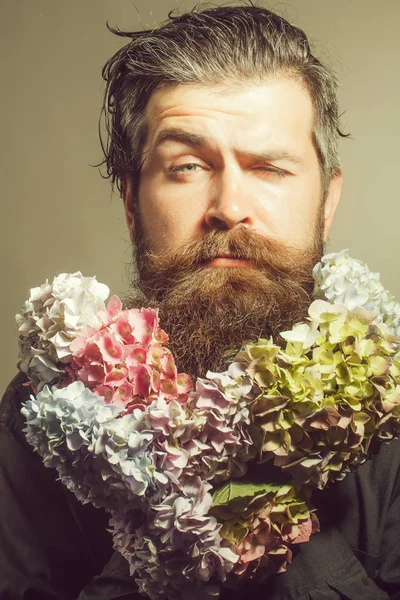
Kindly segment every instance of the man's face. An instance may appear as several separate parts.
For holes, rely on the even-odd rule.
[[[319,160],[312,141],[313,109],[309,94],[299,82],[293,79],[277,78],[258,84],[247,83],[235,89],[214,88],[201,85],[178,86],[155,91],[147,106],[148,133],[138,195],[138,207],[147,247],[158,253],[181,246],[186,241],[200,237],[212,229],[234,229],[240,224],[271,239],[276,239],[301,248],[308,246],[316,227],[321,198],[321,181]],[[333,193],[327,200],[323,235],[325,239],[333,216],[337,194]],[[213,263],[216,268],[229,263],[222,261]]]
[[[138,285],[150,303],[160,306],[162,325],[171,336],[171,345],[181,369],[195,375],[222,368],[226,348],[238,348],[245,340],[277,334],[305,316],[313,288],[312,267],[318,261],[340,195],[341,177],[335,177],[331,183],[323,206],[320,167],[312,140],[313,110],[308,92],[296,81],[283,78],[227,89],[195,85],[164,88],[153,94],[147,106],[148,131],[136,207],[129,182],[123,192],[128,224],[137,245]]]

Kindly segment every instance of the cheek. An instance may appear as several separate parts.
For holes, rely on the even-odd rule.
[[[304,210],[298,212],[295,214],[291,214],[288,220],[288,225],[287,229],[290,234],[290,240],[292,243],[301,247],[306,247],[310,242],[315,230],[317,213]]]
[[[154,180],[142,185],[139,191],[139,201],[138,206],[145,235],[150,247],[157,252],[163,251],[168,247],[175,246],[194,236],[201,227],[202,218],[196,209],[196,203],[190,198],[182,198],[175,193],[170,193],[166,190],[160,191],[159,187]]]
[[[265,214],[271,223],[266,223],[272,234],[288,244],[296,245],[302,247],[308,246],[314,234],[319,210],[321,193],[319,181],[318,177],[300,177],[292,181],[288,187],[283,187],[270,204],[268,211],[264,212],[264,223],[265,221]]]

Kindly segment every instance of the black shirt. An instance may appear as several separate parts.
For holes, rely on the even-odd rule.
[[[0,406],[0,600],[140,600],[126,560],[117,553],[113,553],[111,535],[107,530],[108,518],[105,512],[88,505],[82,505],[57,479],[57,471],[44,467],[40,456],[34,453],[23,434],[24,420],[20,412],[21,404],[29,398],[30,387],[23,387],[24,377],[21,373],[9,385]],[[220,600],[291,600],[367,600],[400,599],[400,440],[395,440],[381,447],[378,454],[340,482],[321,492],[315,492],[313,498],[321,523],[321,533],[312,536],[308,543],[292,546],[294,557],[286,573],[274,576],[261,585],[247,583],[236,591],[224,589]]]

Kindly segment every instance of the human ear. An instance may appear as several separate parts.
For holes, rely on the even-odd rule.
[[[324,242],[328,241],[327,240],[329,231],[333,221],[335,213],[341,198],[343,182],[343,175],[342,170],[339,170],[331,179],[329,183],[327,194],[324,207]]]
[[[121,194],[123,201],[126,221],[132,243],[134,242],[134,200],[132,188],[132,184],[130,180],[126,179],[121,182]]]

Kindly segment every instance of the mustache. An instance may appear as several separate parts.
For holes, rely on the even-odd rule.
[[[267,237],[245,227],[239,227],[233,230],[212,230],[201,237],[187,241],[177,249],[166,250],[162,255],[144,250],[138,253],[138,266],[139,272],[144,269],[149,273],[154,269],[160,273],[178,273],[182,274],[206,267],[208,262],[217,257],[224,256],[251,261],[251,266],[256,269],[268,271],[270,276],[289,275],[295,271],[298,277],[303,266],[309,278],[309,268],[313,266],[320,255],[320,247],[316,242],[307,250],[288,245],[282,241]]]

